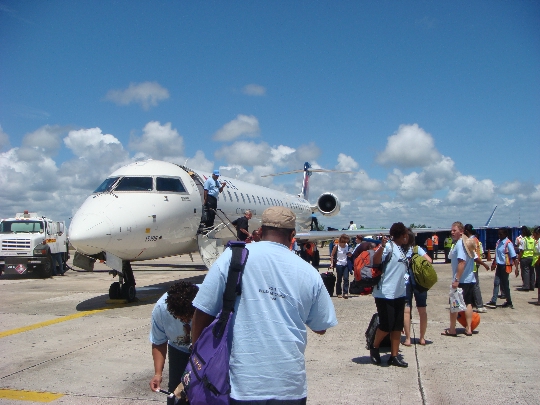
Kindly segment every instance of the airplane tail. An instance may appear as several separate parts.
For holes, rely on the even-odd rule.
[[[311,167],[310,163],[306,162],[305,161],[303,172],[304,170],[304,174],[302,187],[301,194],[305,200],[309,201],[309,179],[312,174],[313,173],[309,170]]]
[[[497,204],[494,208],[494,209],[487,221],[485,225],[485,227],[488,227],[492,219],[497,208]]]

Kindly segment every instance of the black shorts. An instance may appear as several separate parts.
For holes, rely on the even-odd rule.
[[[375,302],[379,318],[379,329],[384,332],[402,331],[404,324],[404,313],[406,297],[400,297],[402,298],[391,299],[375,298]]]
[[[475,283],[459,283],[458,287],[462,289],[463,291],[463,297],[466,305],[474,305],[474,289]]]

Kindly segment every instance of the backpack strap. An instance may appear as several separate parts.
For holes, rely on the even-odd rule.
[[[232,254],[225,290],[223,294],[223,307],[218,320],[213,328],[213,333],[216,338],[222,337],[230,315],[234,310],[234,306],[236,301],[236,297],[241,294],[241,280],[249,252],[245,247],[245,242],[231,242],[230,247],[232,250]]]

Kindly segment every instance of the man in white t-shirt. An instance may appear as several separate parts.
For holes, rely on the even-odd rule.
[[[350,226],[349,224],[348,230],[357,230],[357,225],[353,222],[355,221],[350,221]]]
[[[266,209],[262,216],[262,238],[260,242],[246,245],[249,253],[242,279],[242,292],[236,301],[232,321],[231,339],[230,376],[231,389],[230,404],[266,404],[268,400],[273,404],[301,405],[306,403],[307,387],[304,352],[307,344],[307,326],[320,336],[337,323],[334,307],[320,276],[314,268],[288,249],[295,234],[295,213],[284,207],[277,206]],[[196,308],[192,324],[192,337],[194,344],[204,328],[209,325],[222,308],[222,299],[232,254],[228,248],[211,267],[193,303]]]

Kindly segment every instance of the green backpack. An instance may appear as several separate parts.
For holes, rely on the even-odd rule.
[[[418,254],[418,246],[415,246],[413,252],[411,259],[411,267],[412,271],[416,284],[416,288],[421,291],[426,291],[430,289],[437,281],[438,277],[436,272],[432,264],[423,257]]]

